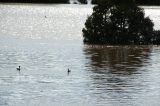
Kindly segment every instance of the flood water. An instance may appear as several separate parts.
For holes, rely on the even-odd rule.
[[[82,41],[83,40],[81,31],[84,26],[84,23],[87,17],[92,11],[92,6],[88,5],[43,5],[33,4],[35,5],[27,4],[0,4],[0,106],[160,106],[160,92],[160,46],[118,46],[84,45]],[[160,7],[144,7],[145,9],[146,16],[150,16],[155,24],[155,29],[160,29]],[[17,72],[16,68],[20,65],[22,70]],[[67,72],[68,67],[72,71],[68,74]]]

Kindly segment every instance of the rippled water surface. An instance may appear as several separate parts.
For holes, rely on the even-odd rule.
[[[92,11],[92,6],[86,5],[43,5],[33,4],[35,5],[27,4],[0,4],[0,106],[65,106],[140,106],[160,106],[160,47],[158,46],[111,46],[89,45],[85,45],[81,42],[83,40],[81,31],[84,26],[84,23],[87,17]],[[160,29],[160,7],[145,7],[146,16],[150,16],[155,24],[155,29]],[[22,70],[17,72],[16,68],[20,65]],[[68,67],[71,71],[71,73],[67,73]]]

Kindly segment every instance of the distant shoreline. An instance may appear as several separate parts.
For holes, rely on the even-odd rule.
[[[31,3],[36,4],[34,3],[45,4],[69,4],[70,3],[69,0],[0,0],[0,3]]]
[[[34,2],[20,1],[4,1],[0,0],[0,4],[8,4],[12,3],[10,4],[19,3],[33,4],[72,4],[68,2],[70,1],[62,2],[53,2],[55,1],[49,2]],[[160,6],[160,4],[137,4],[140,6]],[[87,4],[82,4],[85,5]],[[91,4],[94,5],[96,4]],[[81,5],[81,4],[80,3],[80,5]]]
[[[40,2],[0,2],[0,4],[18,4],[16,3],[22,4],[20,3],[27,4],[71,4],[69,3],[50,3],[44,2],[46,3]]]
[[[17,4],[22,5],[20,4],[27,5],[27,4],[32,5],[32,4],[35,5],[81,5],[85,6],[86,5],[87,7],[87,4],[79,4],[65,3],[34,3],[20,2],[0,2],[0,4],[2,4],[6,5],[4,4],[9,5],[16,5]],[[150,8],[148,9],[157,9],[158,8],[159,10],[160,6],[160,5],[140,5],[138,6],[144,8],[147,7],[147,10],[149,6]],[[93,6],[96,4],[91,4]],[[153,6],[155,7],[152,7]]]

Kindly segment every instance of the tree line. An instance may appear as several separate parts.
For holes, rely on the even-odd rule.
[[[136,4],[141,5],[160,5],[160,0],[135,0]],[[101,0],[92,0],[92,4],[98,4],[96,3],[103,1]]]
[[[3,3],[8,2],[15,2],[18,3],[16,2],[21,3],[69,3],[69,0],[0,0],[0,2],[5,2]]]
[[[0,2],[13,2],[28,3],[69,3],[69,0],[0,0]],[[135,0],[138,5],[160,5],[160,1],[158,0]],[[92,4],[99,4],[97,3],[103,1],[101,0],[92,0]],[[78,0],[79,2],[83,4],[87,4],[87,0]]]

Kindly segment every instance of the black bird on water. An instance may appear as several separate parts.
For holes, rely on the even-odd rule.
[[[19,71],[21,70],[20,66],[16,69]]]
[[[72,72],[71,71],[68,67],[68,73]]]

